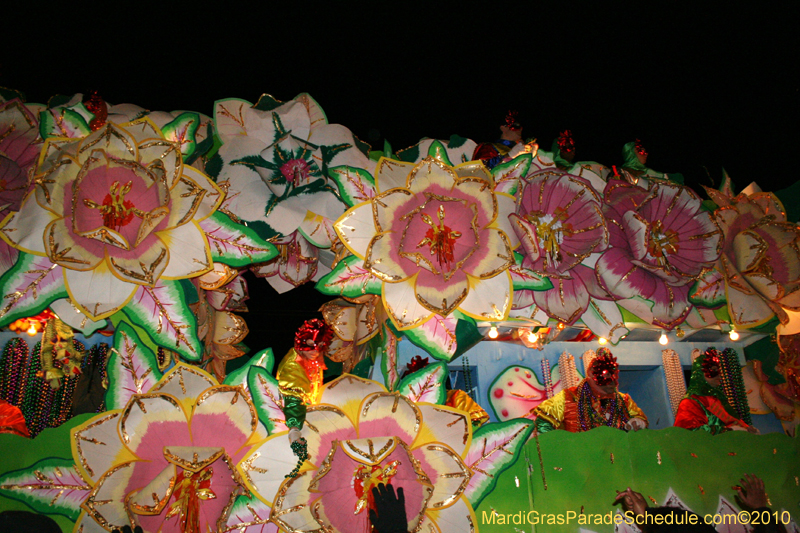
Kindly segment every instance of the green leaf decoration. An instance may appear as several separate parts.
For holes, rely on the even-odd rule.
[[[372,365],[372,361],[370,358],[366,358],[361,361],[355,365],[355,367],[351,370],[350,374],[359,377],[366,379],[369,377],[370,372]]]
[[[396,154],[400,161],[409,162],[414,162],[418,159],[419,155],[419,145],[417,144],[404,150],[400,150]]]
[[[80,113],[71,109],[62,107],[63,108],[48,109],[40,113],[39,131],[43,139],[54,137],[63,137],[76,138],[83,137],[91,133],[91,129],[88,124],[88,120],[83,117]]]
[[[478,330],[475,320],[457,311],[456,315],[459,319],[456,328],[457,347],[453,359],[457,358],[476,345],[484,339],[484,335]]]
[[[130,321],[123,311],[119,311],[107,319],[112,325],[115,330],[119,328],[120,324],[124,324],[135,332],[137,337],[142,344],[153,353],[157,353],[159,346],[150,338],[148,333],[144,329]]]
[[[648,323],[621,305],[618,305],[619,309],[621,313],[624,323]]]
[[[456,134],[452,134],[448,142],[448,148],[453,149],[458,148],[464,145],[469,139]]]
[[[327,169],[327,176],[336,183],[340,196],[345,203],[350,207],[373,198],[376,194],[374,179],[370,173],[362,169],[342,165]]]
[[[209,158],[205,166],[205,170],[206,174],[210,177],[216,182],[221,171],[223,166],[223,161],[221,157],[218,153],[216,153]]]
[[[514,251],[515,264],[508,269],[512,279],[513,290],[525,290],[544,291],[552,289],[553,285],[549,278],[539,275],[528,269],[522,267],[523,256]]]
[[[436,140],[430,146],[428,150],[428,156],[432,157],[437,160],[449,166],[453,166],[453,163],[451,162],[447,153],[447,149],[440,141]]]
[[[157,357],[155,352],[143,342],[131,324],[124,322],[120,322],[117,327],[114,338],[114,347],[108,360],[107,367],[109,386],[105,396],[106,410],[123,409],[133,395],[146,393],[161,379],[162,374],[159,370]]]
[[[431,364],[403,378],[397,388],[399,392],[414,402],[424,402],[441,405],[445,404],[446,398],[446,393],[445,380],[448,376],[447,364],[442,362]]]
[[[367,143],[354,136],[354,139],[356,144],[356,148],[360,151],[366,156],[369,157],[369,154],[371,150],[371,146]]]
[[[456,331],[458,318],[453,315],[446,317],[434,314],[431,318],[417,327],[402,332],[412,343],[421,348],[436,359],[443,361],[451,361],[455,356],[457,345],[457,338]]]
[[[184,157],[184,163],[188,165],[192,164],[200,157],[210,152],[210,150],[215,146],[215,137],[213,134],[213,123],[209,122],[207,126],[207,133],[205,138],[200,143],[196,143],[196,147],[192,155]]]
[[[236,386],[246,384],[248,373],[251,367],[257,366],[265,369],[268,373],[272,374],[274,363],[274,357],[271,347],[260,351],[254,355],[243,365],[227,375],[224,381],[224,385]]]
[[[226,533],[274,533],[278,530],[274,523],[270,522],[270,518],[271,508],[265,503],[255,496],[249,497],[242,495],[235,499],[226,523],[219,531]]]
[[[340,261],[332,271],[317,282],[316,289],[323,294],[343,297],[354,298],[367,294],[381,294],[382,282],[372,275],[370,271],[363,268],[363,261],[355,256],[348,256]]]
[[[195,152],[197,145],[195,137],[200,123],[200,116],[196,113],[188,112],[184,112],[163,127],[162,132],[167,139],[171,141],[180,143],[182,156],[185,163]]]
[[[714,268],[697,280],[692,286],[689,292],[689,301],[693,304],[702,307],[713,309],[718,308],[726,303],[725,283],[723,275]]]
[[[130,321],[142,327],[157,345],[176,352],[183,358],[189,361],[199,361],[203,354],[203,347],[197,336],[197,327],[196,318],[188,307],[188,301],[194,297],[183,284],[178,281],[160,279],[154,287],[140,286],[131,301],[122,311]]]
[[[0,87],[0,96],[3,100],[8,101],[19,98],[23,102],[27,101],[25,95],[23,92],[8,88],[4,87]]]
[[[263,111],[271,111],[284,103],[276,99],[272,96],[266,93],[261,96],[256,104],[252,106],[255,109]]]
[[[54,458],[50,457],[39,461],[30,467],[6,473],[0,478],[0,495],[23,502],[38,513],[63,515],[73,521],[77,520],[81,511],[80,505],[89,495],[91,487],[80,475],[72,459]]]
[[[201,227],[205,233],[210,245],[213,260],[234,267],[243,267],[255,263],[265,262],[277,257],[279,252],[274,245],[261,238],[257,232],[249,227],[235,222],[222,212],[217,211],[210,217],[200,222]]]
[[[0,294],[4,295],[0,312],[0,327],[4,327],[17,319],[35,315],[39,313],[49,306],[55,300],[68,297],[62,274],[62,269],[45,257],[20,252],[16,263],[0,277]]]
[[[397,366],[397,339],[384,323],[381,327],[381,333],[370,339],[370,343],[375,342],[380,343],[381,359],[381,370],[386,388],[392,392],[399,381],[399,372]]]
[[[787,221],[795,223],[800,222],[800,204],[797,200],[800,196],[800,179],[787,188],[779,190],[774,192],[775,196],[780,200],[786,210]]]
[[[495,192],[504,192],[513,196],[517,194],[520,182],[528,172],[532,161],[532,157],[530,153],[524,154],[504,163],[499,164],[491,170],[495,183]]]
[[[288,429],[285,423],[285,417],[283,411],[283,400],[280,393],[278,382],[266,369],[259,366],[254,365],[249,367],[247,378],[248,387],[260,421],[264,424],[269,434],[285,431]]]
[[[524,419],[514,419],[506,422],[485,424],[472,435],[474,436],[464,462],[474,472],[464,493],[474,508],[493,490],[501,473],[513,465],[518,459],[521,449],[528,439],[533,429],[533,421]]]

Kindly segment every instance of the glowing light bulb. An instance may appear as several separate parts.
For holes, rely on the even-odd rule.
[[[731,329],[730,333],[729,331],[729,336],[732,341],[736,341],[739,339],[739,335],[735,330]]]
[[[667,345],[669,341],[668,342],[668,338],[665,332],[662,332],[662,333],[659,339],[659,343],[662,345]]]
[[[30,327],[27,331],[28,335],[33,336],[37,335],[37,331],[34,324],[32,323],[31,322]]]
[[[533,332],[530,332],[527,337],[529,342],[534,343],[539,339],[537,338],[539,338],[537,334]]]
[[[489,331],[488,336],[493,339],[497,338],[498,336],[498,331],[496,327],[494,326],[492,326]]]
[[[601,345],[605,345],[608,341],[606,338],[602,337],[601,336],[598,340],[598,343]]]
[[[563,322],[559,322],[557,326],[557,329],[562,330],[565,328],[565,324]]]

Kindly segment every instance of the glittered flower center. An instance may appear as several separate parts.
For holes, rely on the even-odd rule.
[[[544,213],[538,211],[530,212],[526,215],[526,219],[536,227],[536,233],[540,248],[540,252],[544,260],[543,268],[556,267],[563,260],[561,252],[561,247],[564,241],[564,237],[572,234],[572,229],[570,225],[563,222],[567,219],[568,213],[560,207],[555,209],[552,214]]]
[[[379,465],[361,465],[354,470],[353,477],[353,487],[355,494],[358,499],[355,505],[354,514],[359,514],[366,509],[370,508],[374,508],[374,504],[371,490],[381,484],[389,484],[391,480],[397,473],[398,466],[402,463],[398,460],[393,460],[383,467]]]
[[[668,254],[673,255],[678,252],[678,248],[679,236],[677,232],[671,229],[665,230],[661,221],[656,221],[651,225],[649,242],[647,246],[649,254],[656,259],[659,265],[665,266]]]
[[[214,469],[210,465],[194,473],[184,470],[179,473],[175,481],[175,488],[173,492],[174,501],[169,508],[166,517],[179,516],[180,530],[184,533],[200,533],[200,504],[202,500],[209,500],[217,497],[210,487]]]
[[[308,180],[310,172],[310,168],[307,162],[302,159],[292,159],[280,166],[280,171],[286,180],[296,186]]]
[[[444,223],[446,215],[444,205],[439,205],[437,212],[438,223],[428,213],[422,213],[421,218],[424,223],[430,227],[427,231],[424,238],[417,244],[417,248],[428,247],[430,251],[430,255],[435,257],[436,261],[441,268],[448,269],[454,260],[454,251],[456,240],[462,236],[462,232],[454,231]]]
[[[103,225],[111,229],[118,230],[122,227],[130,223],[135,215],[142,217],[143,213],[135,208],[133,202],[125,200],[125,196],[130,192],[132,184],[130,181],[123,186],[118,181],[114,181],[110,187],[109,191],[104,198],[102,204],[98,204],[88,199],[84,200],[85,205],[91,209],[98,209],[103,218]]]

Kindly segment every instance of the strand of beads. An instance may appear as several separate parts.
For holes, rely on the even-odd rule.
[[[289,474],[284,477],[286,478],[296,478],[303,463],[311,456],[308,453],[307,442],[305,438],[302,437],[291,443],[291,448],[295,456],[298,456],[298,462],[294,469]]]
[[[734,349],[730,348],[726,348],[721,354],[720,358],[721,366],[720,370],[722,379],[723,388],[730,404],[737,412],[737,416],[747,424],[752,425],[749,403],[747,397],[742,375],[741,368],[738,361],[738,355]]]
[[[541,369],[543,374],[546,393],[547,398],[553,398],[553,386],[551,376],[551,371],[549,361],[546,357],[541,361]]]
[[[665,375],[670,403],[674,415],[675,414],[682,399],[686,393],[686,386],[684,377],[678,354],[673,350],[667,349],[662,351],[663,368]]]
[[[20,397],[21,387],[23,380],[23,373],[28,356],[29,350],[25,341],[20,338],[13,338],[4,346],[0,368],[0,398],[5,400],[14,405],[18,405]]]
[[[465,388],[468,395],[474,400],[475,400],[473,389],[472,375],[468,356],[462,356],[462,367],[464,378]]]

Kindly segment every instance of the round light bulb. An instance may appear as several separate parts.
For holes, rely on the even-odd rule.
[[[731,329],[730,333],[729,331],[729,336],[732,341],[736,341],[739,339],[739,335],[735,330]]]
[[[527,337],[529,342],[534,343],[539,339],[537,338],[539,338],[537,334],[533,332],[530,332]]]
[[[605,345],[608,341],[606,338],[602,337],[601,336],[598,340],[598,343],[601,345]]]
[[[32,323],[31,322],[30,327],[27,331],[27,333],[31,336],[35,336],[37,333],[37,331],[34,324]]]
[[[492,326],[489,331],[488,336],[493,339],[497,338],[498,336],[498,331],[496,327],[494,326]]]
[[[662,333],[659,339],[659,343],[662,345],[667,345],[668,343],[668,338],[666,334],[667,333]]]

